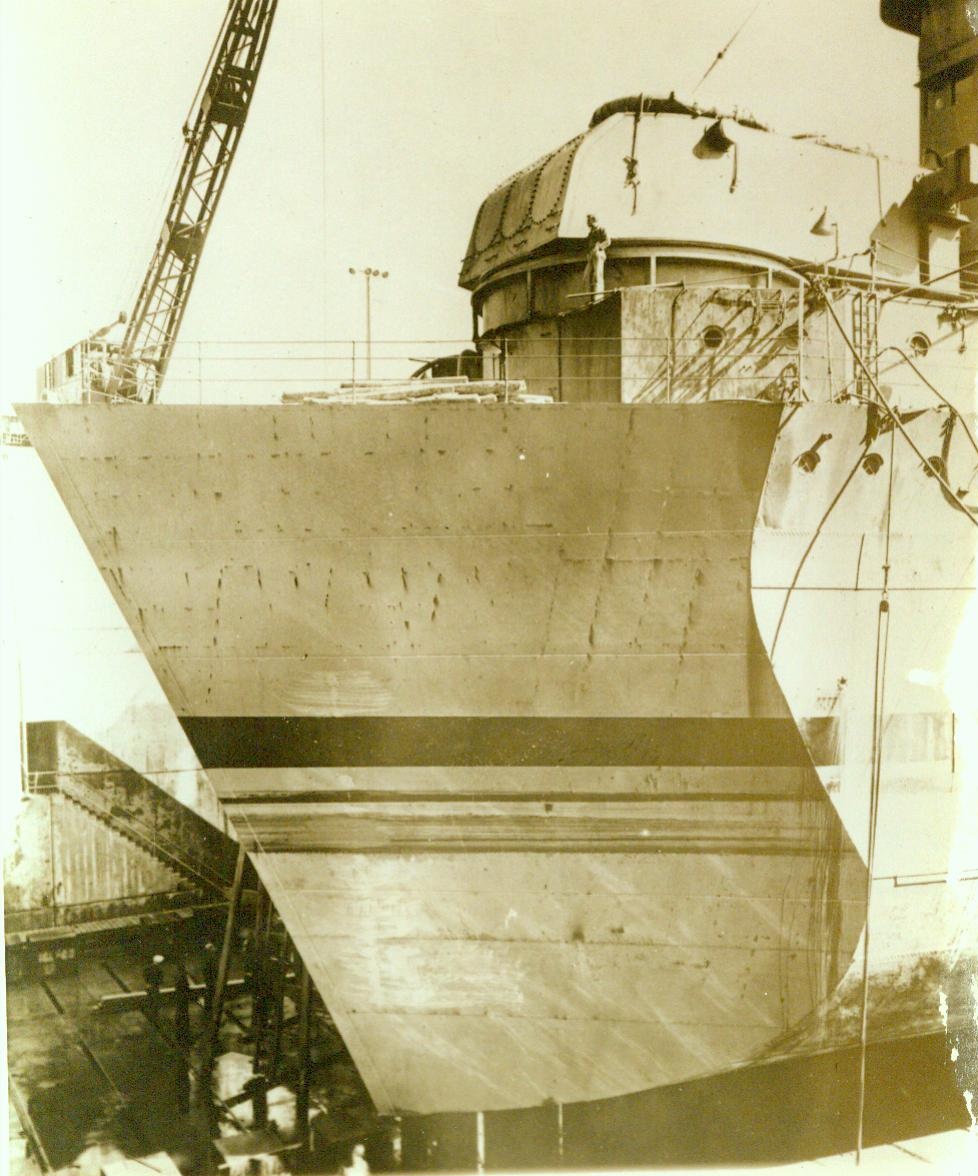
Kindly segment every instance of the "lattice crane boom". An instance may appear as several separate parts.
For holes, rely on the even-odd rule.
[[[212,223],[237,148],[256,85],[278,0],[230,0],[209,64],[183,132],[187,147],[158,241],[127,324],[123,342],[109,359],[105,393],[110,396],[151,402],[158,396],[192,289],[204,243]]]

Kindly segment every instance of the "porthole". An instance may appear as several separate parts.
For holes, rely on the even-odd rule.
[[[726,337],[726,333],[724,329],[717,325],[710,325],[705,328],[701,337],[704,346],[712,350],[718,349],[724,342]]]
[[[909,347],[913,354],[918,357],[925,357],[928,353],[932,345],[928,336],[922,332],[916,332],[909,339]]]

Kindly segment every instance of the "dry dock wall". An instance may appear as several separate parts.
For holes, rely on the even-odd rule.
[[[17,812],[13,845],[4,866],[4,898],[7,934],[70,925],[194,902],[227,886],[233,869],[234,846],[218,830],[65,722],[43,722],[27,724],[28,791],[22,796]]]

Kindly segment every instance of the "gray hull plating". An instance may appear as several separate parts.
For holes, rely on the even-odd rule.
[[[837,677],[865,657],[865,642],[833,632],[852,592],[834,582],[825,626],[789,604],[772,665],[773,630],[795,559],[811,537],[813,504],[796,525],[791,470],[812,408],[741,402],[683,405],[156,407],[27,407],[22,414],[32,439],[157,674],[335,1018],[380,1111],[488,1110],[603,1099],[716,1073],[788,1047],[806,1051],[856,953],[865,918],[866,870],[857,811],[868,802],[846,734],[863,722],[867,694],[861,686],[833,705],[798,688],[794,669],[822,658]],[[874,970],[945,956],[957,943],[962,920],[934,887],[900,886],[895,866],[872,959]],[[924,768],[885,776],[933,816],[957,793],[946,742],[928,752]],[[966,597],[956,590],[960,566],[924,566],[928,617],[942,635],[932,653],[947,652]],[[932,533],[958,522],[933,485],[915,502]],[[865,413],[829,405],[838,437],[853,437]],[[852,794],[844,806],[832,781],[851,764]]]

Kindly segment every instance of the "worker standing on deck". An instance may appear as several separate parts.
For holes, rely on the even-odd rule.
[[[585,270],[585,284],[587,292],[597,295],[604,294],[604,271],[607,252],[611,242],[607,233],[598,223],[594,214],[587,214],[588,233],[587,240],[587,258]]]

